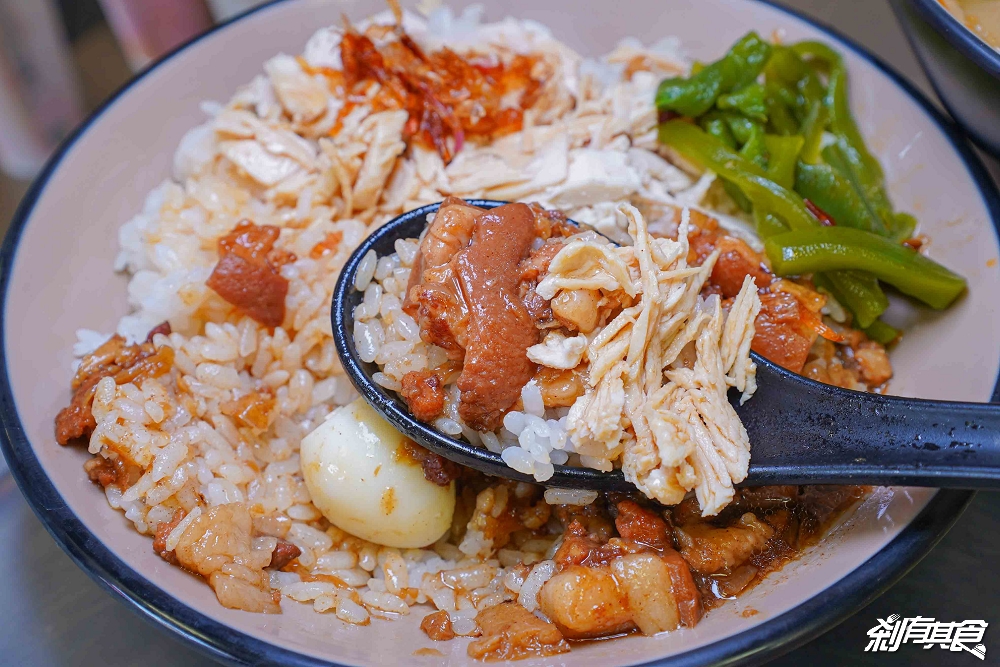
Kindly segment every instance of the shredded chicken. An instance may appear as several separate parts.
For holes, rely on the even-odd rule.
[[[376,204],[395,165],[396,159],[404,150],[406,146],[402,139],[403,129],[408,117],[405,111],[397,110],[377,113],[369,116],[361,125],[362,138],[371,146],[364,158],[356,179],[352,195],[353,207],[357,209],[368,209]]]
[[[719,253],[712,253],[700,267],[688,267],[687,230],[691,213],[684,211],[678,240],[651,237],[640,212],[630,205],[621,205],[634,245],[620,248],[595,239],[573,240],[550,262],[549,272],[536,288],[540,295],[551,300],[559,291],[601,290],[606,294],[620,292],[639,301],[625,308],[589,342],[585,355],[589,368],[586,391],[571,407],[567,427],[583,460],[608,463],[622,453],[625,476],[648,496],[666,504],[676,504],[693,488],[705,515],[716,515],[733,497],[733,485],[746,477],[751,452],[747,434],[726,396],[729,388],[737,388],[745,402],[755,391],[755,366],[749,356],[755,320],[761,306],[752,276],[747,276],[727,312],[717,297],[701,298],[698,294],[711,273]],[[539,363],[566,355],[547,354],[550,345],[532,352]]]

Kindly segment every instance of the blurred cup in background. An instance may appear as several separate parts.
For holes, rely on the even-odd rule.
[[[138,71],[170,50],[211,27],[213,20],[204,0],[100,0],[101,7],[133,71]]]
[[[13,178],[28,179],[34,176],[57,145],[83,118],[83,106],[64,31],[56,9],[48,0],[0,0],[0,168]]]

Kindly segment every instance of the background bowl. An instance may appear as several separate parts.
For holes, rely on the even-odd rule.
[[[283,616],[261,616],[222,608],[206,584],[154,556],[149,539],[135,533],[81,472],[86,453],[59,447],[52,439],[52,417],[67,401],[75,329],[110,330],[126,310],[125,279],[112,272],[117,228],[139,210],[147,192],[169,175],[173,151],[185,131],[203,120],[198,104],[205,99],[224,100],[261,70],[262,61],[280,51],[297,54],[316,27],[338,22],[341,10],[356,20],[383,7],[373,0],[333,4],[325,0],[299,0],[269,5],[200,39],[146,72],[112,100],[63,147],[34,185],[14,221],[0,256],[3,355],[0,376],[1,443],[21,490],[60,545],[104,587],[132,603],[139,612],[192,641],[213,656],[237,664],[275,662],[294,665],[436,663],[440,658],[417,658],[412,651],[431,644],[418,629],[419,615],[366,627],[349,626],[288,601]],[[910,320],[908,334],[894,354],[897,393],[962,400],[989,400],[994,394],[1000,354],[1000,316],[994,302],[1000,287],[998,240],[991,221],[1000,219],[998,193],[956,131],[910,86],[851,43],[779,8],[741,0],[676,0],[669,4],[640,0],[623,12],[613,3],[581,4],[567,0],[512,0],[503,11],[550,24],[558,37],[585,54],[605,53],[622,37],[636,36],[648,44],[666,35],[681,35],[694,58],[712,60],[750,28],[768,36],[778,29],[785,40],[822,39],[842,50],[850,71],[853,105],[861,127],[885,167],[890,189],[900,209],[914,211],[933,240],[931,255],[968,276],[971,294],[948,313],[909,312],[895,304],[893,316]],[[676,664],[699,664],[733,658],[761,659],[823,631],[878,595],[918,560],[955,519],[969,497],[968,493],[886,488],[875,493],[827,539],[736,602],[710,613],[698,627],[664,636],[587,644],[560,660],[565,665],[645,663],[671,656]],[[438,645],[454,663],[464,660],[464,643]]]
[[[936,0],[892,0],[892,6],[905,31],[910,42],[937,94],[949,112],[981,147],[1000,157],[1000,52],[982,40],[949,12]]]

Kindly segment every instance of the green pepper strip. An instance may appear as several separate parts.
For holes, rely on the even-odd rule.
[[[786,88],[769,82],[765,87],[765,102],[768,120],[768,129],[774,133],[783,136],[799,134],[799,123],[792,113],[791,108],[794,104],[794,95]],[[790,93],[792,101],[787,101]]]
[[[789,231],[788,227],[778,218],[772,214],[764,212],[761,208],[758,207],[753,209],[753,215],[757,234],[759,238],[764,239],[774,235]]]
[[[885,346],[894,342],[900,337],[901,332],[877,318],[870,326],[863,329],[864,333],[871,339]]]
[[[892,236],[893,240],[902,241],[912,237],[917,225],[917,221],[915,217],[908,213],[900,212],[893,215],[894,224]]]
[[[836,270],[859,270],[869,272],[879,279],[894,286],[902,292],[920,300],[935,309],[942,309],[954,302],[967,286],[964,278],[907,247],[868,232],[842,227],[816,227],[809,229],[799,229],[765,239],[765,248],[777,275],[798,275]]]
[[[801,121],[807,117],[814,103],[818,101],[822,102],[825,96],[825,91],[822,83],[814,70],[800,58],[798,54],[789,47],[780,46],[775,48],[765,70],[765,78],[769,84],[795,87],[795,108]]]
[[[886,222],[892,215],[891,207],[886,197],[880,195],[873,189],[865,186],[860,179],[864,178],[856,167],[856,161],[857,153],[848,147],[848,151],[855,157],[848,157],[843,150],[843,141],[839,137],[837,143],[826,147],[822,153],[824,160],[841,175],[855,192],[859,201],[868,210],[870,218],[878,218],[881,222],[881,228],[886,236],[890,235]]]
[[[719,96],[715,104],[719,109],[738,111],[748,118],[763,122],[768,121],[764,87],[759,83],[754,82],[729,94]]]
[[[719,112],[711,112],[699,118],[699,123],[706,133],[718,139],[728,147],[734,150],[738,148],[736,139],[726,119]]]
[[[824,43],[810,40],[806,40],[793,44],[789,47],[797,56],[819,60],[828,70],[837,66],[841,61],[841,57],[839,53],[831,47]]]
[[[739,145],[747,146],[755,132],[755,122],[733,113],[714,110],[702,116],[699,121],[704,130],[721,141],[730,148],[739,152]],[[723,189],[742,211],[749,213],[753,207],[751,202],[736,185],[722,178]],[[758,153],[756,163],[763,167],[765,163],[763,153],[759,149],[753,152]],[[751,145],[747,150],[749,154],[755,147]],[[740,152],[747,157],[753,157]]]
[[[826,104],[826,91],[816,71],[800,57],[799,53],[788,47],[780,46],[775,48],[765,70],[766,87],[772,94],[786,101],[789,107],[795,110],[801,123],[800,133],[805,140],[799,154],[801,162],[808,164],[820,164],[821,148],[824,132],[829,121],[829,114]],[[868,321],[884,310],[887,299],[874,278],[855,272],[830,272],[829,277],[841,287],[838,301],[853,313],[856,319]],[[828,205],[816,204],[825,210],[830,202],[823,202]],[[811,192],[813,201],[817,200],[815,192]],[[822,280],[825,276],[817,276]]]
[[[857,127],[850,110],[847,89],[847,73],[841,57],[836,51],[819,42],[806,41],[795,44],[791,48],[797,55],[815,58],[825,63],[829,68],[829,76],[826,92],[826,103],[830,112],[830,129],[835,134],[844,135],[852,146],[858,148],[867,168],[881,176],[881,168],[878,162],[866,149],[863,137]]]
[[[753,82],[761,72],[771,53],[771,46],[754,32],[750,32],[738,41],[723,58],[706,66],[688,78],[678,77],[665,79],[660,83],[656,96],[656,105],[659,110],[670,110],[685,116],[696,117],[708,111],[715,103],[719,95],[741,88]]]
[[[752,140],[754,136],[763,133],[763,124],[732,112],[717,112],[723,118],[729,127],[738,144],[742,145]]]
[[[756,222],[763,238],[781,231],[774,221],[793,229],[810,229],[818,224],[798,195],[767,178],[757,165],[745,159],[719,140],[703,132],[689,123],[679,120],[674,120],[660,125],[659,134],[660,141],[672,147],[700,167],[711,170],[731,185],[740,189],[740,194],[752,202]],[[867,307],[846,296],[842,304],[853,311],[862,311]]]
[[[692,124],[679,120],[672,120],[659,126],[659,140],[672,147],[700,167],[713,171],[720,177],[732,182],[757,206],[779,217],[792,229],[810,228],[817,223],[798,195],[767,178],[763,169],[734,151],[717,139],[707,134]]]
[[[863,328],[871,325],[888,307],[888,300],[874,276],[860,271],[831,271],[831,272],[814,274],[813,282],[827,291],[843,306],[852,312],[856,325]]]
[[[798,116],[803,101],[800,96],[797,90],[785,82],[774,77],[765,75],[765,89],[768,95],[780,101],[794,116]]]
[[[820,163],[822,141],[826,124],[828,120],[828,113],[822,101],[814,101],[808,114],[802,123],[801,130],[804,140],[804,144],[800,155],[803,161],[810,164]]]
[[[883,170],[877,159],[869,152],[850,110],[847,87],[848,75],[841,56],[827,45],[817,42],[805,41],[790,47],[799,55],[818,60],[828,67],[829,73],[825,104],[830,114],[830,130],[836,138],[836,143],[824,150],[823,154],[828,163],[840,170],[846,175],[874,215],[881,219],[885,234],[898,241],[906,238],[912,233],[915,222],[912,216],[895,214],[886,190]]]
[[[889,236],[881,219],[872,212],[848,180],[836,169],[826,164],[809,164],[801,161],[796,169],[794,189],[801,195],[830,215],[838,226],[856,228],[883,236]]]
[[[763,126],[759,124],[753,124],[750,135],[738,152],[744,159],[749,161],[766,171],[768,164],[768,160],[767,149],[765,143],[765,132]]]
[[[770,179],[782,187],[791,190],[795,184],[796,163],[804,142],[802,136],[782,136],[766,134],[762,139],[768,155],[767,174]]]
[[[866,145],[850,111],[847,89],[847,72],[840,55],[827,45],[819,42],[804,41],[790,47],[796,54],[820,61],[827,67],[829,74],[826,102],[830,115],[830,129],[837,138],[837,144],[823,153],[828,162],[842,171],[848,176],[874,215],[880,217],[887,235],[897,241],[909,238],[913,233],[917,223],[916,219],[908,213],[893,213],[892,205],[885,188],[883,171],[877,159],[868,152]]]

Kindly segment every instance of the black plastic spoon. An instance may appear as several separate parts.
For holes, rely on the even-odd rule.
[[[847,390],[809,380],[753,354],[757,367],[758,390],[752,399],[740,407],[735,392],[729,396],[748,432],[752,454],[748,477],[741,486],[780,484],[879,484],[980,489],[1000,487],[1000,405],[912,399]],[[372,249],[379,257],[393,253],[396,239],[419,237],[425,226],[427,214],[437,210],[439,203],[408,212],[378,229],[357,248],[345,265],[335,289],[331,313],[334,339],[343,367],[362,397],[401,432],[441,456],[491,475],[532,482],[533,478],[509,468],[498,454],[447,435],[415,419],[399,396],[371,380],[378,367],[360,360],[353,338],[353,313],[364,297],[353,285],[363,257]],[[588,469],[556,465],[553,477],[543,483],[550,487],[625,491],[635,489],[618,470],[608,473]],[[471,204],[489,209],[507,202],[470,199]]]

